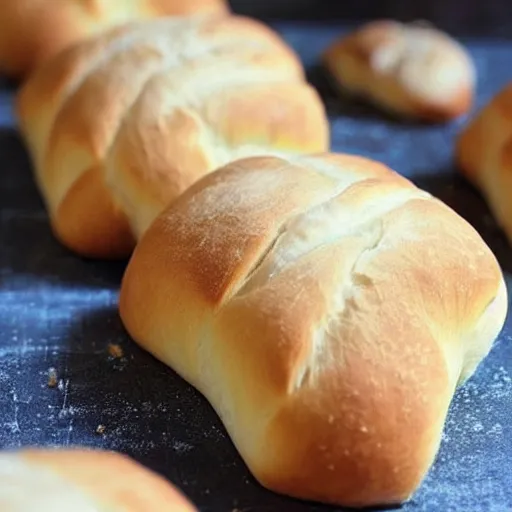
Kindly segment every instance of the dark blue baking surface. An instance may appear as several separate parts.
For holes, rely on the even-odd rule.
[[[252,479],[224,432],[223,427],[205,400],[171,371],[138,348],[125,334],[116,312],[117,292],[124,264],[85,261],[67,252],[53,239],[41,201],[33,183],[28,160],[15,129],[11,105],[13,89],[4,84],[0,94],[0,394],[0,447],[82,445],[121,450],[176,482],[203,511],[297,511],[330,509],[285,499],[261,489]],[[492,351],[472,380],[456,394],[436,462],[417,495],[401,509],[405,511],[503,512],[512,510],[512,325],[508,322]],[[478,229],[499,258],[510,285],[512,253],[478,195],[455,174],[451,161],[453,138],[464,119],[441,127],[398,122],[364,106],[336,98],[316,64],[319,53],[338,33],[340,28],[282,23],[277,26],[287,40],[299,51],[326,103],[332,123],[333,149],[366,155],[385,162],[450,204]],[[479,39],[465,41],[477,64],[479,75],[477,107],[481,105],[512,77],[512,43]],[[120,344],[124,352],[122,360],[109,357],[108,343]],[[55,367],[60,384],[54,389],[47,386],[49,367]],[[100,424],[106,429],[102,435],[95,432]]]

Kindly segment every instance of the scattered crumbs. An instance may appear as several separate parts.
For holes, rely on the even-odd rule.
[[[151,402],[147,401],[145,402],[143,402],[141,406],[141,411],[144,413],[151,413],[153,409],[153,405]]]
[[[119,344],[109,343],[108,348],[108,352],[111,357],[115,359],[119,359],[123,357],[124,353],[121,346]]]
[[[178,453],[184,453],[189,451],[193,449],[193,446],[187,443],[180,441],[174,441],[172,445],[172,446],[174,450]]]
[[[485,429],[481,422],[476,422],[473,427],[473,429],[475,432],[479,432]]]
[[[59,420],[66,419],[67,419],[74,416],[76,412],[75,408],[72,406],[68,407],[63,407],[59,412],[57,416]]]
[[[106,430],[106,426],[101,424],[97,426],[96,430],[96,434],[100,435],[104,435]]]
[[[58,381],[57,372],[55,368],[51,367],[48,371],[48,378],[47,385],[49,388],[53,388],[57,387],[58,383]]]
[[[495,425],[490,428],[490,430],[488,430],[487,434],[492,435],[501,435],[503,432],[503,428],[501,424],[500,423],[496,423]]]

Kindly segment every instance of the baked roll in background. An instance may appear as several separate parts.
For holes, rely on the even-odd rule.
[[[66,50],[35,73],[20,91],[17,108],[20,126],[32,158],[37,181],[47,206],[55,233],[65,245],[82,255],[101,258],[127,256],[131,251],[135,241],[163,208],[201,176],[238,157],[269,153],[290,154],[326,151],[329,145],[329,127],[324,106],[316,90],[306,82],[304,70],[298,57],[273,30],[258,21],[238,16],[220,15],[161,19],[125,26]]]
[[[98,450],[72,449],[27,449],[0,453],[0,511],[5,512],[148,512],[193,512],[197,510],[179,490],[163,478],[127,457],[118,453]]]
[[[451,209],[380,163],[356,156],[327,154],[289,158],[259,157],[238,160],[199,180],[159,216],[138,243],[125,273],[120,294],[120,314],[127,329],[136,342],[180,374],[211,402],[253,475],[268,489],[300,498],[356,507],[399,503],[408,499],[420,484],[437,454],[446,415],[456,388],[473,374],[502,328],[507,310],[507,293],[499,263],[474,228]]]
[[[471,108],[476,80],[476,71],[471,57],[464,47],[448,35],[434,28],[418,23],[402,23],[390,20],[380,20],[370,22],[333,42],[324,52],[323,60],[327,70],[341,89],[365,99],[384,110],[407,117],[430,121],[448,121],[465,113]]]
[[[42,63],[58,53],[66,47],[110,27],[131,21],[169,15],[180,15],[200,13],[228,12],[228,3],[224,0],[6,0],[2,0],[0,11],[0,72],[22,80]]]
[[[456,145],[456,157],[459,168],[462,173],[482,194],[486,199],[495,218],[504,231],[511,243],[512,241],[512,83],[509,83],[494,95],[466,125],[459,135]]]

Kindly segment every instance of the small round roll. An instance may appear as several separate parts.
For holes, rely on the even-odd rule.
[[[323,57],[326,67],[341,89],[366,99],[382,109],[410,118],[416,118],[428,121],[447,121],[466,113],[472,106],[476,73],[472,60],[465,48],[446,34],[436,29],[416,22],[406,24],[390,20],[378,20],[366,24],[346,36],[335,41],[325,52]]]
[[[74,449],[29,449],[0,453],[0,511],[5,512],[162,512],[198,512],[181,492],[163,478],[140,465],[128,457],[114,452],[98,450]]]
[[[82,39],[112,26],[140,19],[147,19],[159,16],[178,15],[197,13],[224,12],[228,10],[226,0],[132,0],[128,1],[108,0],[2,0],[0,12],[0,72],[19,78],[24,78],[43,62],[60,52],[64,48]]]

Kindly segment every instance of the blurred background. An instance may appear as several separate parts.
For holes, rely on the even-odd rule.
[[[355,22],[378,17],[390,17],[403,21],[422,19],[427,20],[446,30],[463,35],[491,35],[501,38],[512,38],[512,0],[432,0],[426,1],[398,0],[229,0],[235,12],[250,15],[270,21],[279,19],[343,22]]]

